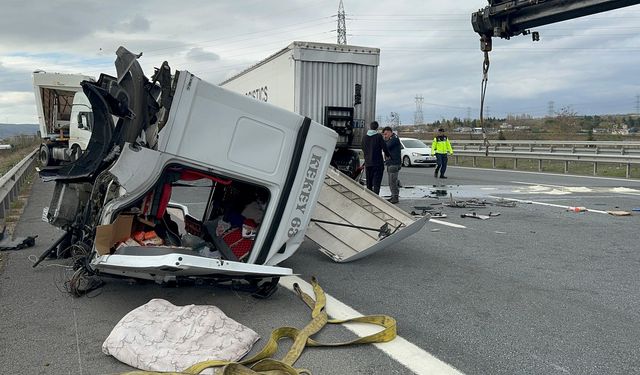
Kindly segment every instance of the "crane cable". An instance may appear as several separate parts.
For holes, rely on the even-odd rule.
[[[484,104],[486,92],[488,81],[488,73],[490,65],[489,54],[492,48],[491,37],[486,35],[482,35],[480,40],[481,42],[481,51],[484,52],[483,71],[483,75],[481,83],[481,91],[480,114],[480,125],[482,129],[483,142],[483,146],[485,149],[485,156],[488,156],[489,142],[486,135],[486,131],[484,125],[484,120],[483,116],[484,108]]]

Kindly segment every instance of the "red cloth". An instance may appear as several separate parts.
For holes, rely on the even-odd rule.
[[[237,258],[241,260],[250,252],[253,246],[254,241],[252,239],[242,238],[242,228],[236,228],[224,235],[223,238],[224,241],[229,247]]]

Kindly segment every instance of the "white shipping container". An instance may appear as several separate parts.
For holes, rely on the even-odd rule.
[[[380,50],[376,48],[309,42],[296,41],[273,55],[221,83],[220,86],[278,106],[310,118],[319,123],[328,125],[325,113],[328,107],[344,107],[353,109],[353,123],[354,131],[351,147],[359,147],[366,125],[375,119],[377,72]],[[361,104],[356,104],[356,85],[360,85]]]

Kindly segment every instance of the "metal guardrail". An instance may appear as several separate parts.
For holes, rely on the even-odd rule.
[[[640,165],[640,142],[590,141],[549,141],[527,140],[511,141],[490,140],[488,155],[482,141],[474,140],[451,140],[454,150],[455,164],[459,164],[459,157],[473,157],[473,167],[477,166],[477,157],[492,158],[492,167],[496,168],[496,158],[513,159],[515,170],[520,159],[538,160],[538,171],[543,172],[543,160],[564,161],[564,173],[569,173],[569,162],[584,162],[593,163],[593,174],[597,175],[598,163],[613,163],[626,165],[626,178],[631,178],[631,165]]]
[[[490,140],[489,151],[533,152],[550,153],[573,153],[587,154],[636,155],[640,155],[640,142],[636,142],[624,141],[620,142],[610,141],[544,141],[530,140],[510,141]],[[452,140],[452,144],[456,145],[458,150],[480,150],[484,151],[485,147],[481,141]]]
[[[35,161],[35,156],[38,150],[34,150],[4,175],[0,179],[0,220],[5,220],[7,213],[11,207],[11,203],[16,200],[21,189],[25,181],[25,172],[32,168]]]
[[[578,145],[611,146],[617,147],[621,146],[640,147],[640,141],[583,141],[561,140],[492,140],[494,139],[488,141],[492,144],[518,144],[551,145]],[[458,144],[482,144],[483,140],[457,140],[451,139],[450,142]]]

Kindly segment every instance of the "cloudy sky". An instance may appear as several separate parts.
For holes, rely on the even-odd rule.
[[[31,75],[34,70],[98,75],[102,72],[114,74],[115,51],[120,44],[135,52],[144,52],[140,61],[148,76],[166,59],[174,69],[186,69],[213,83],[219,82],[295,41],[336,42],[336,17],[339,0],[239,0],[129,1],[59,0],[53,1],[3,0],[0,29],[0,123],[37,123]],[[551,102],[556,111],[566,107],[580,114],[635,113],[640,93],[640,4],[618,10],[538,28],[542,39],[534,44],[528,36],[494,41],[486,103],[489,117],[527,113],[537,117],[547,115]],[[347,17],[348,44],[381,48],[378,78],[377,117],[387,118],[392,111],[399,113],[402,124],[413,124],[417,95],[422,95],[424,119],[428,121],[455,116],[477,118],[479,110],[482,56],[477,36],[470,25],[470,14],[488,3],[482,0],[437,1],[425,0],[402,0],[379,2],[360,0],[343,0]]]

